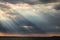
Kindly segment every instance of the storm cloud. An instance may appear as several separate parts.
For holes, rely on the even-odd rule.
[[[0,29],[1,27],[0,32],[14,33],[40,33],[53,32],[60,32],[60,6],[58,4],[60,3],[58,2],[55,0],[56,1],[52,0],[44,0],[46,1],[39,0],[41,1],[37,0],[9,0],[11,1],[7,0],[2,0],[4,1],[1,0],[0,5],[0,26],[1,24]],[[41,4],[42,1],[43,4]],[[33,5],[30,4],[35,4]],[[55,2],[56,2],[56,3],[55,4]],[[44,4],[45,3],[47,4]]]

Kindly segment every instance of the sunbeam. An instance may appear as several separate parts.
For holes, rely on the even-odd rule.
[[[35,5],[32,5],[27,3],[17,3],[17,4],[8,3],[8,2],[0,2],[0,5],[1,7],[0,7],[0,22],[2,24],[2,26],[7,29],[8,32],[18,33],[22,31],[24,31],[22,33],[24,33],[24,32],[37,32],[37,30],[39,30],[38,32],[42,31],[40,29],[44,30],[45,32],[47,32],[51,30],[51,27],[50,26],[55,26],[55,25],[53,25],[54,22],[52,22],[54,20],[53,18],[57,19],[55,17],[56,17],[57,12],[59,14],[59,11],[56,10],[55,9],[53,9],[54,6],[60,3],[59,2],[56,2],[56,3],[48,3],[48,4],[35,4]],[[30,21],[32,24],[29,24]],[[4,6],[3,8],[2,6]],[[34,26],[32,24],[34,24]],[[48,28],[49,30],[47,30]],[[52,29],[54,31],[54,29]],[[29,21],[29,22],[26,22]],[[35,25],[37,25],[35,26]],[[33,29],[31,30],[31,29]],[[52,19],[52,20],[51,20]],[[28,25],[29,24],[29,25]],[[35,30],[35,31],[34,31]]]

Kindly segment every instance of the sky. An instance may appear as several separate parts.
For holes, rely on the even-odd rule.
[[[28,33],[60,33],[60,0],[0,0],[0,32],[9,33],[25,33],[23,34]]]

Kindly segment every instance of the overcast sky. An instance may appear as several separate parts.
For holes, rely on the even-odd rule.
[[[0,0],[0,32],[14,33],[41,33],[54,32],[60,32],[60,2],[59,4],[60,0],[42,0],[44,1],[40,0]]]

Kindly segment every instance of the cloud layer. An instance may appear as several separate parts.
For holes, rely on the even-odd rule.
[[[13,0],[12,1],[10,0],[9,2],[8,0],[6,0],[6,2],[2,2],[2,1],[0,2],[0,11],[1,13],[0,13],[0,24],[1,26],[0,27],[1,29],[0,30],[1,32],[7,32],[7,33],[46,33],[46,32],[60,32],[60,11],[59,8],[60,6],[56,6],[59,5],[59,2],[56,2],[56,3],[53,2],[54,3],[40,4],[37,0],[23,0],[23,2],[22,1],[18,3],[14,4],[12,3],[11,2],[14,2]],[[29,4],[30,2],[34,3],[34,5]],[[37,2],[38,4],[35,4]],[[10,1],[11,1],[11,2]],[[25,1],[26,1],[26,2]],[[49,1],[48,1],[49,2]]]

